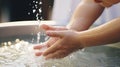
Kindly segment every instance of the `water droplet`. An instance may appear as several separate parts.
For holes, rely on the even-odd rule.
[[[37,7],[37,5],[34,6]]]
[[[42,2],[39,2],[39,4],[42,4]]]
[[[33,13],[37,12],[35,11],[37,10],[33,9]]]
[[[39,1],[36,1],[36,5],[38,2]]]
[[[40,14],[42,11],[40,8],[39,10]]]
[[[40,20],[43,20],[43,17],[40,17]]]
[[[46,42],[49,38],[49,36],[46,36],[45,39]]]
[[[32,2],[35,3],[35,1]]]
[[[30,12],[28,12],[28,15],[30,15]]]

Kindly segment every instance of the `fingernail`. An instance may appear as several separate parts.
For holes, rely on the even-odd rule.
[[[35,56],[41,56],[42,54],[42,52],[37,52],[39,53],[35,53]]]

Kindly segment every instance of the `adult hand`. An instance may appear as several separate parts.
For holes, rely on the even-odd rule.
[[[34,49],[38,49],[39,50],[45,47],[47,47],[47,48],[54,44],[59,38],[54,37],[50,37],[50,39],[42,44],[36,45],[35,44]],[[56,31],[59,30],[67,30],[67,28],[63,27],[56,27],[43,24],[43,25],[40,26],[40,28],[46,31],[51,30],[55,31],[56,29]],[[38,56],[42,55],[43,51],[42,52],[40,51],[41,52],[36,52],[35,55]]]
[[[52,31],[48,30],[50,31],[46,31],[46,34],[51,37],[55,37],[59,39],[54,43],[53,42],[53,46],[52,44],[44,53],[43,51],[43,56],[47,57],[46,58],[46,59],[55,58],[63,58],[67,56],[73,52],[77,51],[78,50],[83,48],[83,47],[80,42],[79,39],[79,33],[75,31],[71,30],[64,30],[56,31]]]

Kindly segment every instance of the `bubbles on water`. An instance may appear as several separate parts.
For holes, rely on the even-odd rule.
[[[66,65],[70,67],[72,67],[68,64],[63,62],[70,62],[68,61],[63,59],[61,60],[51,60],[53,59],[49,60],[45,60],[43,56],[37,57],[34,55],[35,50],[34,52],[33,48],[33,44],[27,43],[29,42],[21,41],[18,43],[10,45],[14,47],[5,46],[7,47],[7,49],[3,49],[6,47],[1,47],[0,50],[1,50],[0,53],[0,67],[63,67],[63,64],[65,66]]]
[[[55,67],[57,66],[53,66],[51,67]]]
[[[4,42],[4,46],[7,46],[7,42]]]
[[[106,54],[102,53],[98,53],[86,52],[85,50],[83,51],[79,51],[75,52],[68,56],[62,59],[55,59],[45,60],[43,56],[40,56],[38,57],[34,55],[35,51],[33,48],[33,45],[35,44],[29,44],[31,43],[18,39],[16,39],[14,44],[12,43],[13,44],[9,46],[1,47],[0,48],[0,67],[119,67],[120,65],[120,60],[118,56],[114,57],[110,56],[112,57],[106,56]],[[3,43],[5,44],[9,44],[7,43],[12,41],[10,41],[6,42]],[[120,53],[119,51],[118,55]],[[40,49],[43,50],[45,49]],[[7,47],[7,49],[5,48]],[[38,51],[40,51],[39,49]]]

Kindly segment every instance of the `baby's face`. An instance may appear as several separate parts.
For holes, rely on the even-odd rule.
[[[95,0],[95,2],[100,4],[102,6],[106,7],[110,7],[112,5],[110,0]]]
[[[120,0],[95,0],[96,3],[101,3],[99,4],[105,7],[109,7],[115,4],[120,2]]]
[[[101,3],[103,1],[101,0],[93,0],[97,3]]]

